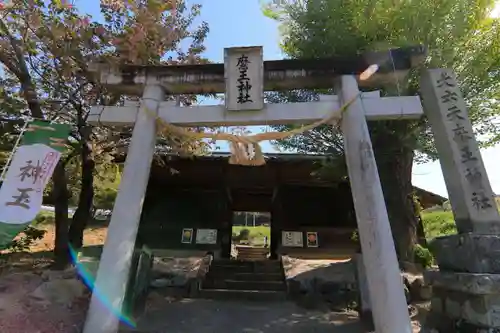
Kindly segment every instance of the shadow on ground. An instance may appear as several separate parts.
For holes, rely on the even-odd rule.
[[[155,309],[149,309],[139,321],[136,329],[124,329],[120,332],[163,333],[198,333],[202,332],[211,333],[299,333],[336,333],[360,333],[365,332],[360,324],[356,313],[324,313],[304,310],[291,303],[268,303],[264,304],[258,303],[222,301],[215,301],[196,299],[185,299],[175,302],[163,302],[155,306]]]

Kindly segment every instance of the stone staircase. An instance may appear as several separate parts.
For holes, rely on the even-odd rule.
[[[202,298],[222,300],[268,301],[281,301],[286,300],[286,285],[284,273],[281,261],[277,260],[255,261],[224,260],[220,259],[213,261],[204,279],[201,284],[199,295]]]
[[[236,248],[237,255],[237,259],[243,261],[258,261],[267,260],[269,253],[269,248],[246,246],[237,245]]]

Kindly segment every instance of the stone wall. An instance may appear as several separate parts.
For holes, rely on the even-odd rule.
[[[213,257],[212,255],[207,255],[201,256],[193,256],[180,258],[172,257],[155,257],[152,270],[151,292],[166,296],[183,297],[196,296],[199,289],[199,285],[207,272]]]
[[[500,237],[493,235],[460,234],[438,238],[431,243],[431,248],[438,262],[440,270],[430,270],[425,273],[426,282],[433,286],[433,295],[431,305],[431,311],[428,321],[427,326],[441,332],[458,332],[462,333],[475,332],[500,332],[500,262],[497,257],[500,250]]]
[[[359,288],[356,274],[355,272],[356,268],[355,261],[351,260],[307,260],[295,258],[287,256],[282,256],[283,264],[289,292],[292,299],[298,303],[308,308],[315,308],[332,310],[343,310],[351,308],[358,308],[359,298]],[[424,283],[423,275],[419,274],[414,274],[403,272],[401,274],[404,284],[408,304],[415,302],[427,301],[431,298],[432,294],[430,287]]]

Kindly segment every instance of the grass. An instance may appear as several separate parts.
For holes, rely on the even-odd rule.
[[[439,211],[425,212],[422,213],[422,218],[424,227],[424,231],[427,239],[432,239],[436,237],[453,234],[457,232],[453,215],[451,211],[447,211],[437,210]]]
[[[238,235],[239,235],[241,230],[246,229],[250,230],[250,237],[253,238],[262,238],[266,235],[269,239],[270,237],[270,227],[268,226],[255,226],[257,227],[249,226],[233,226],[232,231],[234,235],[234,233]]]
[[[245,229],[249,230],[249,236],[250,244],[251,244],[255,246],[260,246],[264,245],[264,237],[267,236],[268,241],[268,245],[271,239],[270,236],[270,227],[268,226],[255,226],[257,227],[249,226],[233,226],[232,231],[233,235],[239,235],[241,231]]]
[[[457,233],[457,231],[452,211],[448,210],[437,209],[432,211],[426,211],[422,212],[422,216],[424,227],[425,234],[427,239],[432,239],[436,237],[448,235]],[[495,198],[499,210],[500,212],[500,197]]]

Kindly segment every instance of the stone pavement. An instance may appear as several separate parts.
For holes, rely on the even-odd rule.
[[[282,333],[362,333],[366,332],[358,321],[357,314],[353,312],[345,313],[329,313],[308,311],[298,307],[294,304],[289,302],[261,303],[221,301],[215,301],[199,299],[184,299],[170,303],[166,302],[159,307],[155,305],[155,309],[149,309],[139,322],[137,329],[122,329],[121,332],[159,333]]]

